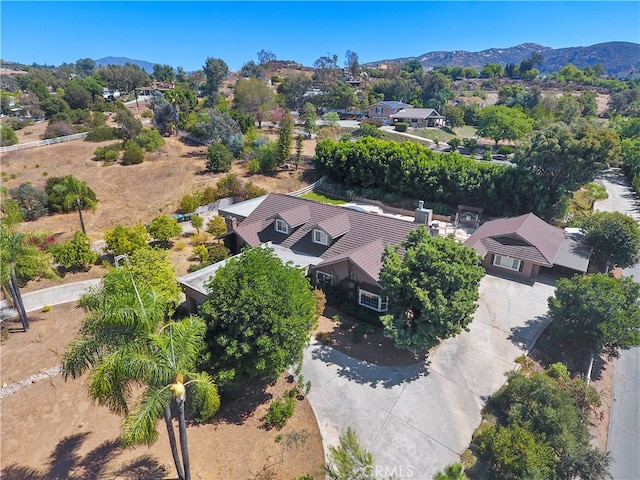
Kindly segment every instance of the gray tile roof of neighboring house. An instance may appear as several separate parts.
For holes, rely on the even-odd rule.
[[[407,221],[365,212],[361,212],[290,196],[270,193],[265,200],[236,228],[235,233],[249,245],[254,246],[270,241],[275,245],[280,245],[305,254],[320,257],[326,262],[348,257],[371,275],[373,279],[377,280],[382,250],[385,244],[396,245],[405,240],[408,233],[420,225]],[[289,235],[276,232],[273,223],[277,213],[295,209],[301,206],[307,207],[310,214],[309,221],[292,230]],[[311,230],[320,224],[335,222],[338,226],[346,218],[349,223],[349,230],[332,241],[328,246],[317,244],[312,241]]]
[[[297,227],[307,222],[310,218],[310,214],[309,209],[307,205],[299,205],[293,207],[289,209],[283,210],[276,212],[278,216],[282,219],[292,228]]]
[[[372,106],[379,105],[383,105],[393,109],[408,108],[412,108],[410,104],[407,104],[403,102],[397,101],[381,101],[371,105]]]
[[[335,216],[322,221],[317,224],[317,226],[326,232],[331,238],[331,239],[335,239],[340,236],[346,233],[350,230],[351,226],[349,221],[349,217],[347,213],[343,213]]]
[[[554,261],[554,265],[565,267],[579,272],[586,273],[588,269],[591,253],[589,246],[584,241],[584,233],[579,229],[566,228],[564,232],[566,236]]]
[[[427,108],[405,108],[396,113],[391,116],[394,118],[421,118],[425,119],[429,117],[430,118],[437,118],[441,117],[437,111],[433,109]]]
[[[473,248],[483,257],[489,252],[517,258],[548,267],[552,266],[564,239],[564,231],[545,222],[533,214],[529,213],[521,216],[490,221],[480,226],[464,243]]]

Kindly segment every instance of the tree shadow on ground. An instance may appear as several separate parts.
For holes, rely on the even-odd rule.
[[[50,456],[48,469],[38,469],[14,464],[1,468],[0,477],[4,480],[93,480],[104,478],[113,478],[114,474],[108,472],[109,464],[120,451],[122,447],[117,439],[106,441],[82,457],[78,452],[84,442],[88,439],[90,432],[76,434],[66,437],[59,442]],[[152,478],[163,478],[167,473],[154,457],[143,455],[121,468],[118,473],[119,477],[128,480],[138,480]]]
[[[534,348],[537,340],[543,333],[552,320],[546,315],[539,315],[532,319],[525,321],[524,325],[521,325],[511,328],[511,332],[508,338],[512,343],[528,352]]]
[[[241,385],[225,391],[223,395],[222,407],[214,419],[212,423],[225,423],[241,425],[255,412],[256,408],[272,398],[272,395],[266,392],[269,381],[262,379],[254,379],[246,381]]]
[[[377,365],[350,357],[329,346],[316,343],[312,348],[311,354],[312,358],[337,367],[337,375],[360,384],[368,384],[372,387],[392,388],[401,384],[411,382],[428,374],[428,366],[429,362],[426,359],[409,366],[383,366]]]

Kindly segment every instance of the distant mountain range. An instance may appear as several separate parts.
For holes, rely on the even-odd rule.
[[[155,63],[146,61],[138,60],[131,59],[126,57],[118,57],[108,56],[98,59],[94,59],[97,67],[101,66],[114,65],[125,65],[125,63],[131,63],[137,65],[148,73],[152,73]]]
[[[640,44],[627,42],[608,42],[585,47],[574,47],[555,49],[534,43],[525,43],[514,47],[504,48],[493,48],[477,52],[459,51],[438,51],[425,53],[419,56],[402,58],[380,60],[366,63],[365,66],[373,67],[379,64],[392,63],[404,63],[415,58],[425,67],[430,68],[444,66],[455,66],[472,67],[479,70],[487,63],[497,63],[502,64],[511,63],[518,64],[523,60],[530,57],[533,53],[538,52],[543,55],[543,63],[538,68],[541,73],[549,73],[557,71],[569,63],[581,68],[598,64],[602,64],[607,74],[618,77],[640,77]]]

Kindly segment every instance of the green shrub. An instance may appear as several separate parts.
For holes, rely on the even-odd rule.
[[[360,122],[361,126],[364,125],[371,125],[377,128],[381,127],[383,122],[379,119],[378,119],[369,118],[365,119]]]
[[[144,151],[135,141],[129,140],[125,145],[124,153],[122,161],[123,165],[130,165],[142,163],[144,159]]]
[[[208,147],[207,154],[207,170],[214,172],[229,172],[233,160],[233,156],[227,147],[221,143],[213,143]]]
[[[120,151],[121,147],[120,144],[113,144],[108,146],[98,147],[94,152],[94,159],[101,161],[117,161],[120,155]]]
[[[165,143],[164,139],[157,130],[153,129],[143,129],[143,131],[137,136],[135,140],[137,144],[148,152],[151,152],[157,150],[162,147]]]
[[[247,167],[250,173],[253,174],[257,174],[261,173],[261,168],[260,161],[256,159],[252,159],[254,160],[250,160],[247,164]]]
[[[86,141],[93,142],[100,142],[110,140],[115,140],[121,137],[119,129],[111,127],[105,126],[96,126],[89,131],[85,139]]]
[[[0,128],[0,146],[6,146],[13,145],[18,143],[18,138],[13,129],[8,125],[2,125]]]
[[[515,150],[514,147],[507,145],[503,145],[498,148],[497,153],[501,155],[506,155],[513,154]]]
[[[21,130],[21,129],[34,124],[35,123],[31,120],[25,119],[20,119],[16,117],[12,117],[7,120],[7,125],[11,127],[14,131]]]
[[[395,124],[395,130],[399,132],[406,132],[408,128],[408,124],[403,122],[399,122]]]
[[[269,410],[265,417],[266,426],[281,428],[285,426],[287,421],[294,413],[296,401],[296,392],[293,390],[286,390],[283,399],[277,399],[272,402],[269,407]]]

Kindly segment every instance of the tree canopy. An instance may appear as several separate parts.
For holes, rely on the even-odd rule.
[[[152,220],[147,228],[149,235],[154,239],[163,242],[168,242],[170,238],[178,236],[182,234],[182,228],[176,219],[163,214],[156,217]]]
[[[252,114],[255,118],[260,129],[263,120],[268,117],[269,113],[275,105],[275,97],[273,92],[269,86],[262,81],[255,78],[240,79],[236,86],[234,101],[234,107]]]
[[[534,121],[519,109],[507,107],[502,105],[496,105],[483,108],[480,114],[478,129],[477,133],[481,136],[493,139],[497,145],[500,140],[517,140],[523,137],[531,131]]]
[[[582,227],[586,233],[585,240],[592,250],[595,257],[603,263],[616,264],[623,268],[635,265],[640,259],[640,227],[637,221],[631,217],[619,212],[595,212],[587,218]]]
[[[206,285],[208,298],[201,307],[201,314],[208,326],[206,338],[208,349],[208,364],[211,372],[222,383],[234,383],[251,377],[276,378],[286,368],[299,362],[317,318],[315,299],[308,280],[302,271],[293,266],[284,264],[267,248],[256,247],[245,251],[240,255],[229,260]]]
[[[481,265],[482,260],[474,250],[446,237],[432,237],[424,226],[410,232],[404,242],[398,247],[387,247],[383,255],[383,266],[379,275],[384,288],[382,294],[389,298],[389,314],[381,317],[385,329],[384,335],[394,340],[396,347],[414,351],[431,348],[444,339],[457,335],[471,322],[479,295],[479,284],[485,272]],[[401,256],[400,250],[406,252]]]
[[[555,296],[548,299],[549,313],[552,319],[551,331],[561,339],[597,356],[603,353],[609,356],[617,357],[621,349],[628,349],[640,344],[640,285],[631,278],[616,279],[604,274],[594,274],[583,277],[575,276],[570,279],[563,278],[558,281]]]

